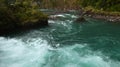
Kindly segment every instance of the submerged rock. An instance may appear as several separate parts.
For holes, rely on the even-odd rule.
[[[85,22],[86,20],[84,16],[87,14],[87,11],[83,12],[79,15],[81,16],[77,18],[75,22]]]
[[[85,22],[87,20],[83,17],[80,17],[76,19],[75,22]]]

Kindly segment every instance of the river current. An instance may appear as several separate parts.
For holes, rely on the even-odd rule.
[[[25,32],[22,32],[7,36],[8,37],[0,37],[0,67],[120,67],[120,24],[116,23],[106,22],[108,21],[98,20],[94,19],[86,18],[87,21],[79,23],[74,22],[77,17],[77,15],[70,13],[60,13],[62,14],[50,15],[53,17],[58,17],[49,21],[49,26],[44,28],[30,30]]]

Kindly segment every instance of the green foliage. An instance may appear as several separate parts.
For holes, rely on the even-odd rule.
[[[51,9],[55,8],[63,10],[64,9],[77,9],[75,8],[79,9],[79,7],[84,7],[82,8],[90,6],[94,8],[95,9],[106,11],[110,11],[115,12],[113,11],[117,12],[116,11],[120,12],[120,0],[37,0],[40,1],[41,5],[39,6],[43,8],[49,8],[47,9],[53,8]]]
[[[10,26],[8,25],[12,26],[13,25],[14,26],[19,25],[17,26],[22,26],[28,24],[32,24],[36,23],[41,20],[47,19],[47,15],[44,14],[40,12],[38,8],[39,8],[37,3],[33,0],[15,0],[15,2],[11,3],[9,1],[5,0],[0,0],[0,17],[1,21],[0,19],[0,24],[1,28],[0,26],[1,29],[3,25],[3,27],[6,26]]]
[[[90,11],[96,14],[107,15],[109,15],[120,16],[120,12],[114,11],[116,12],[112,11],[105,11],[93,8],[94,7],[89,6],[87,7],[85,7],[84,10],[86,11]]]
[[[120,0],[79,0],[81,6],[86,7],[90,6],[96,9],[107,11],[116,11],[120,12],[120,8],[119,10],[120,4],[119,5],[120,1]]]
[[[40,0],[41,4],[40,7],[42,8],[53,9],[62,10],[73,9],[77,9],[79,6],[78,0]]]

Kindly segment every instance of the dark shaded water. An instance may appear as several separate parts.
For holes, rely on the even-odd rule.
[[[73,23],[77,16],[73,14],[69,14],[65,13],[67,14],[51,15],[59,17],[58,19],[54,20],[49,20],[49,22],[50,26],[45,28],[33,30],[12,35],[9,37],[0,37],[0,67],[119,67],[120,65],[120,24],[112,23],[109,22],[92,19],[87,18],[87,22],[83,23]]]

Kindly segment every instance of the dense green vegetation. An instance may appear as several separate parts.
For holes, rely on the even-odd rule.
[[[85,8],[86,7],[92,7],[92,8],[104,11],[112,11],[113,13],[113,11],[117,12],[115,11],[119,12],[120,10],[119,8],[120,6],[119,2],[120,4],[120,0],[38,0],[36,1],[40,1],[41,5],[41,7],[46,8],[51,8],[66,9],[79,9],[81,7]]]
[[[96,14],[105,15],[109,15],[120,16],[120,8],[119,10],[120,4],[119,5],[120,1],[120,0],[79,0],[80,6],[84,8],[85,11],[90,11],[90,9],[92,13]]]
[[[107,11],[120,11],[119,7],[120,9],[120,0],[78,0],[80,1],[80,5],[84,7],[86,7],[90,6],[96,9]]]
[[[18,27],[18,26],[21,27],[32,25],[40,23],[44,23],[42,22],[39,21],[47,21],[47,15],[44,14],[39,11],[37,3],[33,0],[16,0],[12,1],[4,0],[0,0],[0,30],[6,30],[6,29]],[[47,25],[47,22],[46,23]]]
[[[37,0],[40,1],[40,7],[42,8],[53,9],[62,10],[75,9],[79,9],[79,5],[78,0]]]

